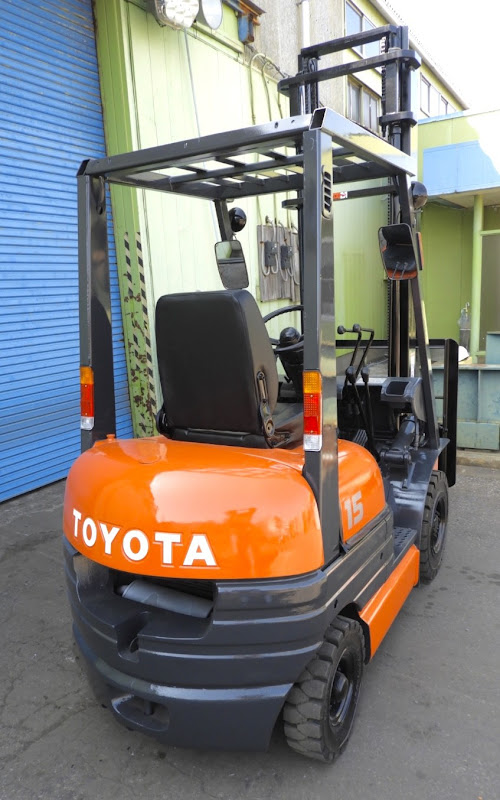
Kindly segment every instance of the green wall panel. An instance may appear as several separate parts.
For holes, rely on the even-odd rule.
[[[471,300],[472,219],[472,210],[454,209],[430,203],[421,214],[421,225],[424,254],[424,268],[422,276],[422,283],[426,309],[429,334],[431,338],[453,337],[458,340],[458,322],[461,308]]]
[[[387,334],[387,285],[380,255],[378,241],[378,229],[388,221],[388,204],[386,196],[352,200],[338,201],[334,204],[334,247],[336,272],[335,301],[337,322],[351,328],[353,322],[374,329],[376,338],[384,338]]]

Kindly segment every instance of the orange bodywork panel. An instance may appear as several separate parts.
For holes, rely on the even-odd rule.
[[[304,456],[302,448],[265,450],[181,442],[157,437],[146,439],[100,441],[78,458],[68,474],[65,499],[63,526],[66,537],[77,550],[94,561],[115,569],[144,575],[215,580],[282,577],[307,573],[321,567],[324,562],[322,538],[318,509],[312,490],[302,475]],[[349,442],[339,441],[339,489],[344,530],[350,521],[349,536],[357,533],[385,507],[384,491],[376,462],[366,450]],[[352,505],[350,516],[343,506],[350,498]]]
[[[388,579],[361,611],[360,616],[369,628],[371,657],[373,655],[402,607],[412,588],[418,584],[419,576],[420,553],[416,546],[412,545]]]
[[[369,522],[382,512],[385,507],[385,495],[381,473],[372,455],[364,448],[349,441],[339,440],[338,445],[339,469],[339,497],[342,525],[342,538],[345,543],[361,534]]]

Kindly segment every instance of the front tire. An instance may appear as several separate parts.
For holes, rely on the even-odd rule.
[[[428,584],[433,580],[439,570],[442,562],[446,537],[448,516],[448,485],[445,473],[441,471],[433,471],[428,487],[422,525],[420,547],[420,578],[422,582]]]
[[[315,657],[311,661],[289,693],[283,712],[285,736],[290,747],[305,756],[326,762],[332,762],[345,746],[351,732],[359,696],[364,660],[364,636],[360,624],[356,621],[338,616],[327,630],[324,641]]]

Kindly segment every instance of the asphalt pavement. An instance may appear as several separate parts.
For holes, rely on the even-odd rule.
[[[204,797],[220,800],[486,800],[500,800],[500,473],[497,469],[459,465],[457,486],[450,491],[451,513],[444,565],[432,585],[415,589],[366,671],[356,724],[348,748],[332,766],[303,759],[288,749],[281,731],[277,729],[268,753],[203,752],[164,747],[148,738],[120,727],[92,696],[73,645],[63,575],[60,531],[64,485],[60,483],[3,504],[0,508],[0,800],[197,800]]]

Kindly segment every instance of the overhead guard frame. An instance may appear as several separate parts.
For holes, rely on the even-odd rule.
[[[303,163],[302,140],[307,131],[317,130],[329,134],[332,140],[333,180],[335,184],[416,174],[416,161],[374,134],[330,109],[322,108],[313,113],[232,131],[150,148],[143,150],[84,162],[80,174],[103,179],[110,183],[197,197],[209,200],[230,200],[273,193],[303,190]]]
[[[79,209],[81,230],[80,273],[84,283],[88,281],[93,248],[91,222],[95,217],[95,187],[103,187],[98,193],[102,203],[106,183],[160,191],[211,200],[220,212],[227,200],[291,191],[300,193],[306,211],[303,216],[304,264],[304,369],[320,371],[323,377],[323,446],[320,452],[305,451],[304,475],[315,494],[322,523],[325,563],[330,563],[340,551],[340,512],[337,504],[330,502],[338,493],[335,322],[334,308],[333,217],[331,207],[325,210],[324,172],[330,172],[334,184],[386,178],[388,194],[396,190],[402,201],[403,214],[411,219],[410,178],[417,172],[414,159],[365,129],[330,109],[321,108],[313,113],[237,130],[159,146],[139,151],[83,162],[78,175],[80,203]],[[101,338],[94,348],[89,314],[81,326],[81,362],[92,365],[96,352],[105,346]],[[431,387],[426,397],[427,417],[433,446],[439,444]],[[94,431],[83,431],[81,448],[86,449],[99,437]],[[427,342],[423,327],[419,345],[422,361],[426,356]],[[378,179],[373,188],[375,195],[381,191]],[[112,354],[109,342],[109,361]]]

